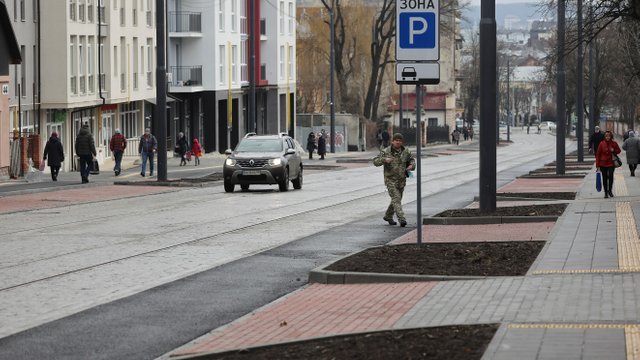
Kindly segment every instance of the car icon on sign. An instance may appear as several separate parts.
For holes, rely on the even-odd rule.
[[[414,67],[404,67],[401,74],[402,75],[404,81],[407,78],[411,78],[415,80],[417,76],[417,73]]]

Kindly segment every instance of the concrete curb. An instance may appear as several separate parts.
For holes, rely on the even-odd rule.
[[[561,175],[555,174],[545,174],[527,175],[523,175],[516,177],[519,178],[527,178],[542,179],[563,178],[583,178],[588,174],[586,173],[582,173],[580,174],[565,174]]]
[[[556,222],[559,216],[549,215],[545,216],[486,216],[464,217],[427,217],[423,218],[423,225],[471,225],[494,224],[519,223],[551,222]]]

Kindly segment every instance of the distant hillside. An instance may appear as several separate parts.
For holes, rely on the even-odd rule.
[[[543,8],[537,3],[518,3],[502,4],[498,3],[496,6],[496,21],[498,28],[504,27],[505,19],[508,16],[515,16],[521,19],[524,25],[528,21],[526,20],[555,19],[556,12]],[[480,21],[481,14],[480,11],[480,6],[470,6],[462,13],[465,20],[461,25],[463,27],[472,26],[477,27]]]

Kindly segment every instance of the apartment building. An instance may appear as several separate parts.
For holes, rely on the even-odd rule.
[[[217,0],[206,3],[198,0],[168,0],[167,5],[169,94],[175,100],[168,103],[170,108],[169,133],[174,137],[179,132],[184,132],[190,141],[197,137],[207,151],[223,152],[228,148],[233,148],[244,134],[251,131],[262,133],[293,132],[295,128],[295,1],[237,0]],[[250,82],[251,58],[250,43],[253,39],[254,51],[253,57],[255,106],[255,123],[249,120],[252,90]],[[250,35],[251,21],[255,32]],[[253,20],[249,15],[253,6]]]
[[[12,139],[8,108],[9,94],[9,86],[11,79],[9,76],[9,68],[11,64],[19,64],[22,62],[18,43],[12,26],[12,22],[4,0],[0,0],[0,179],[9,177],[10,155],[11,138]]]
[[[119,128],[130,141],[127,156],[137,156],[136,142],[146,126],[150,126],[155,92],[155,16],[153,0],[12,0],[7,4],[12,16],[24,63],[11,68],[12,84],[10,106],[12,126],[25,134],[40,133],[42,145],[55,130],[59,135],[64,147],[67,160],[64,165],[64,171],[74,170],[75,164],[72,160],[74,136],[83,124],[88,124],[95,139],[100,163],[110,157],[109,140],[115,128]]]

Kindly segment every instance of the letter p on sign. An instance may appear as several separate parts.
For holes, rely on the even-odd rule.
[[[400,48],[407,49],[434,49],[436,42],[436,37],[435,14],[430,12],[405,12],[400,14],[399,19],[399,32],[398,36]]]

